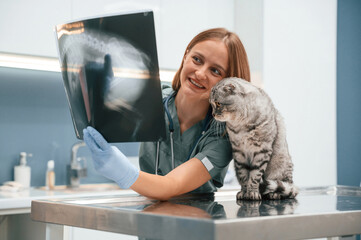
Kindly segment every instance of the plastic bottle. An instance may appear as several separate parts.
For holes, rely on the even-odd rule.
[[[49,160],[47,164],[46,181],[46,188],[49,190],[53,190],[55,186],[55,176],[54,167],[55,163],[54,160]]]
[[[31,175],[31,169],[30,167],[26,165],[27,161],[26,157],[28,156],[31,157],[32,155],[33,154],[28,154],[25,152],[21,152],[20,155],[20,165],[14,167],[14,181],[20,183],[24,188],[28,188],[30,187]]]

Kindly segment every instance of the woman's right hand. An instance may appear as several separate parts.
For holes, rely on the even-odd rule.
[[[91,152],[94,166],[97,171],[104,176],[116,182],[120,187],[124,189],[128,189],[135,182],[139,176],[139,170],[135,166],[131,164],[127,158],[119,149],[114,146],[111,146],[98,131],[90,126],[83,130],[84,140]]]

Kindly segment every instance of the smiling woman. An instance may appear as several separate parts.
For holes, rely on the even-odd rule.
[[[180,123],[180,131],[182,133],[195,124],[205,118],[209,107],[209,97],[211,89],[214,85],[226,76],[228,67],[228,52],[226,46],[222,40],[207,40],[197,44],[191,49],[187,51],[184,57],[182,70],[180,74],[180,78],[181,86],[178,91],[175,100],[175,104],[177,107],[178,116]]]
[[[222,28],[217,28],[202,32],[195,37],[188,45],[184,55],[182,63],[174,78],[172,86],[177,95],[175,99],[175,104],[177,107],[178,117],[180,122],[181,134],[195,124],[205,118],[209,108],[209,97],[211,89],[217,82],[226,77],[235,76],[250,81],[250,72],[246,53],[243,45],[237,35]]]
[[[226,48],[228,55],[228,69],[223,69],[225,70],[226,77],[235,77],[242,78],[250,82],[250,72],[247,55],[244,47],[238,36],[234,33],[227,30],[223,28],[216,28],[214,29],[210,29],[200,33],[195,37],[192,40],[188,45],[184,54],[184,60],[189,51],[190,51],[198,44],[209,40],[223,42]],[[183,68],[184,62],[183,61],[174,78],[172,86],[175,91],[178,91],[181,85],[180,75]],[[218,48],[210,48],[209,50],[213,52]]]
[[[180,75],[181,87],[178,94],[183,96],[183,92],[187,93],[187,98],[196,98],[194,99],[208,103],[208,100],[211,87],[226,76],[228,67],[228,53],[225,44],[219,40],[207,40],[198,44],[193,48],[187,52],[184,58],[183,69]]]
[[[189,192],[213,192],[223,185],[224,179],[229,163],[232,158],[231,147],[227,137],[218,133],[220,125],[213,121],[209,101],[209,97],[212,87],[223,78],[233,76],[250,81],[250,74],[246,52],[240,40],[237,35],[222,28],[217,28],[201,32],[190,42],[185,52],[182,63],[173,80],[172,88],[168,86],[163,86],[163,98],[164,106],[167,111],[165,117],[168,126],[167,133],[167,138],[158,143],[152,142],[141,143],[139,158],[140,171],[131,166],[125,156],[116,148],[110,146],[96,130],[90,128],[84,131],[85,140],[92,151],[94,160],[99,172],[115,181],[123,188],[130,188],[139,193],[148,197],[165,200],[177,195]]]

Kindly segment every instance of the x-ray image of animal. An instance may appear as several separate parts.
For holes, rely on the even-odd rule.
[[[77,137],[82,138],[82,129],[89,125],[95,127],[109,142],[155,141],[163,136],[165,124],[162,115],[161,97],[159,76],[155,53],[147,54],[133,42],[125,37],[96,27],[88,28],[86,23],[78,22],[58,27],[59,49],[59,54],[62,67],[63,77]],[[105,22],[105,18],[99,20],[91,19],[100,25]],[[68,31],[60,31],[64,28]]]
[[[144,93],[146,85],[144,80],[135,78],[135,79],[130,80],[124,77],[114,76],[111,57],[108,53],[104,58],[104,64],[100,64],[96,62],[88,62],[84,67],[83,71],[87,77],[87,81],[81,80],[82,90],[83,96],[89,96],[89,91],[92,92],[91,99],[93,108],[91,109],[86,106],[90,104],[85,104],[89,124],[96,126],[99,125],[106,126],[106,119],[102,116],[104,115],[114,120],[120,116],[124,119],[119,119],[119,123],[123,123],[116,127],[126,126],[122,131],[124,133],[129,129],[129,125],[133,123],[132,132],[128,133],[129,141],[135,141],[141,125],[145,119],[142,113],[137,106],[137,101]],[[84,103],[90,100],[84,98]],[[125,120],[128,124],[124,124]],[[98,89],[95,91],[91,89]],[[104,132],[104,126],[103,130],[99,130]],[[92,112],[94,113],[92,118]]]

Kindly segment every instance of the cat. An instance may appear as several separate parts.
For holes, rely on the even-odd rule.
[[[233,77],[223,79],[212,88],[209,101],[212,107],[212,113],[216,122],[225,122],[227,131],[232,148],[235,170],[237,179],[241,186],[241,190],[237,194],[237,200],[281,199],[290,198],[295,198],[298,193],[298,189],[293,185],[293,164],[288,149],[285,129],[282,117],[273,104],[269,96],[261,89],[242,79]]]

